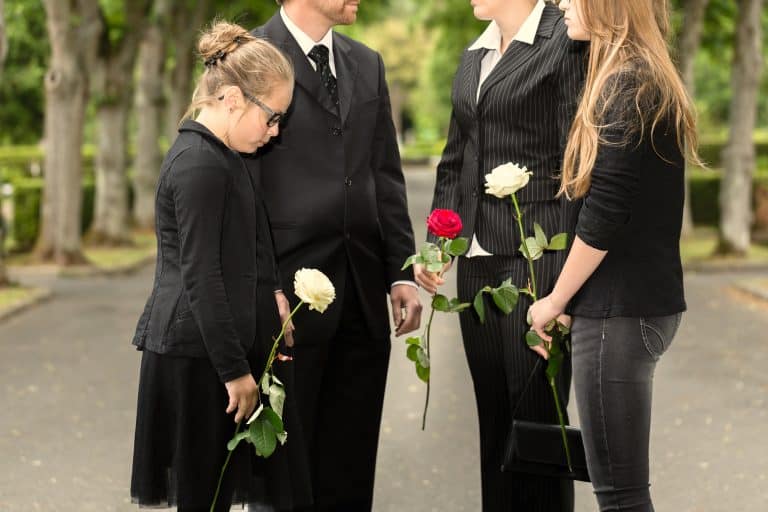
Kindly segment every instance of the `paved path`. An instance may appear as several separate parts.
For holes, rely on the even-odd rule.
[[[0,512],[135,511],[127,496],[139,356],[128,343],[151,283],[151,268],[129,277],[55,281],[55,298],[0,324]],[[659,511],[692,512],[768,511],[768,307],[735,294],[728,286],[737,279],[758,278],[759,274],[688,275],[686,283],[690,311],[684,318],[679,335],[657,369],[652,448],[652,487]],[[376,512],[480,511],[477,427],[472,389],[455,316],[441,315],[434,321],[433,386],[427,432],[419,430],[425,388],[416,378],[401,339],[395,339],[382,430],[375,503]],[[429,171],[415,169],[408,173],[411,211],[419,240],[424,237],[423,220],[428,212],[433,177]],[[577,483],[577,512],[595,511],[589,486]]]

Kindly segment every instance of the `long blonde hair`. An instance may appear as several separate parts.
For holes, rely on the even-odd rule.
[[[574,0],[579,3],[582,24],[589,34],[591,47],[584,92],[570,131],[564,157],[560,193],[569,198],[584,196],[589,188],[599,144],[606,142],[601,138],[601,131],[607,127],[604,122],[606,112],[627,99],[627,93],[635,96],[628,102],[634,109],[624,109],[621,121],[629,127],[628,134],[633,130],[639,130],[641,141],[644,136],[648,120],[652,118],[650,134],[651,142],[657,125],[666,121],[677,134],[677,142],[681,151],[693,163],[701,164],[696,149],[698,144],[694,111],[692,101],[670,56],[666,40],[669,28],[668,0]]]
[[[223,21],[214,21],[209,29],[202,34],[198,43],[198,52],[205,66],[205,70],[202,74],[193,94],[192,101],[182,119],[190,118],[202,107],[214,102],[217,92],[224,86],[237,86],[245,93],[258,98],[263,98],[270,95],[276,85],[286,83],[293,86],[294,74],[292,65],[283,52],[271,44],[254,36],[241,26]]]

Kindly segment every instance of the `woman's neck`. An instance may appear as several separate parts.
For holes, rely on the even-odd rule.
[[[226,145],[229,146],[227,131],[227,121],[225,117],[222,113],[212,109],[204,107],[195,119],[195,121],[203,125]]]
[[[517,0],[512,3],[512,6],[493,19],[498,25],[502,35],[500,52],[504,53],[512,40],[516,36],[524,22],[530,15],[539,0]]]

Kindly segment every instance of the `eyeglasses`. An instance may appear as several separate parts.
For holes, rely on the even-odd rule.
[[[278,124],[283,120],[287,113],[284,112],[276,112],[253,96],[247,93],[243,92],[244,97],[253,103],[258,106],[269,116],[267,122],[267,127],[272,127]]]
[[[242,92],[244,97],[249,101],[253,103],[259,107],[269,116],[266,124],[268,127],[272,127],[280,123],[286,117],[286,112],[276,112],[253,96],[243,91]],[[223,95],[217,99],[223,100],[225,96]]]

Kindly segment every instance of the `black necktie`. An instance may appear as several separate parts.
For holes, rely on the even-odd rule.
[[[339,105],[339,101],[336,78],[332,74],[329,62],[329,49],[323,45],[317,45],[312,48],[308,55],[317,65],[317,71],[324,86],[329,93],[337,109]]]

